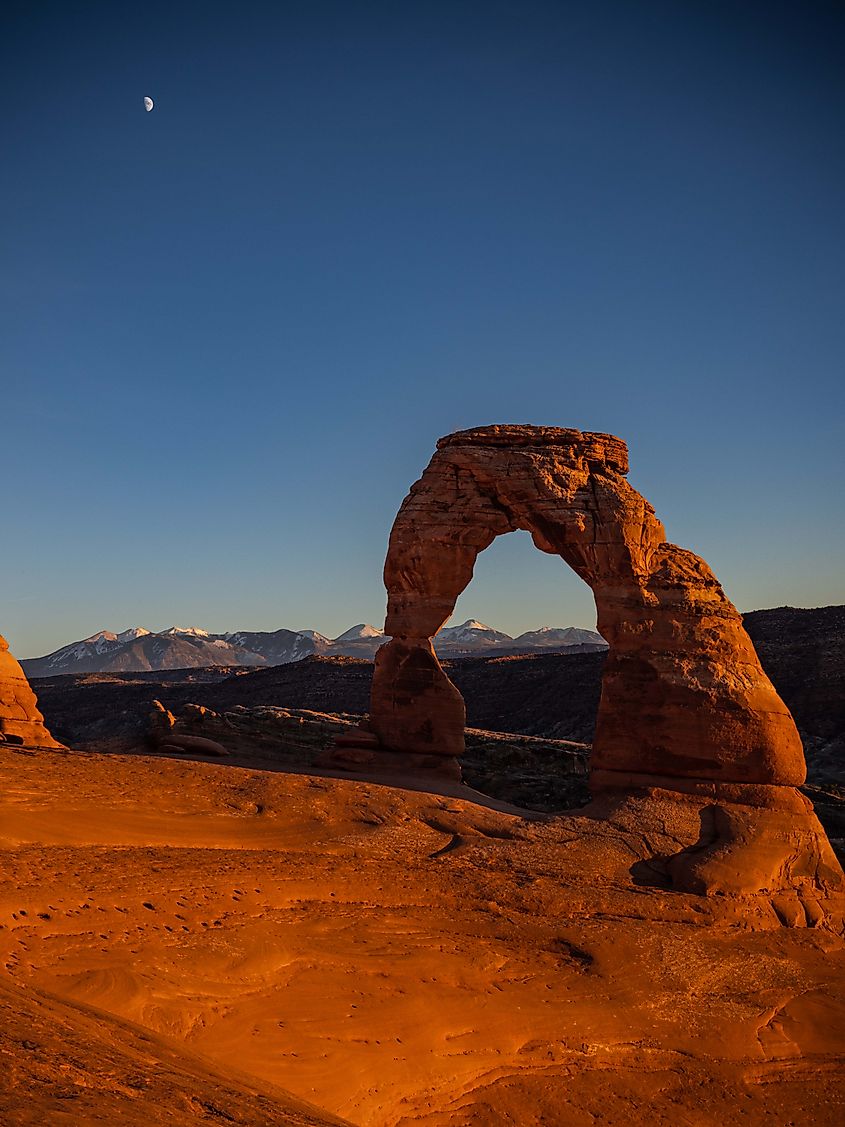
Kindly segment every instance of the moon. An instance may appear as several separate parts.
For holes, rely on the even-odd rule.
[[[153,110],[154,104],[153,99],[148,96],[144,96],[143,100],[146,111],[149,112]]]

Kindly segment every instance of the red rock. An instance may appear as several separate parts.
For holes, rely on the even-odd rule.
[[[749,887],[789,887],[804,880],[829,886],[843,879],[819,825],[795,790],[805,779],[804,753],[793,719],[764,672],[738,614],[704,560],[669,542],[650,504],[625,480],[628,464],[626,444],[614,436],[547,427],[493,426],[455,433],[440,440],[432,460],[401,506],[391,533],[384,575],[389,598],[385,632],[393,639],[376,654],[369,723],[384,748],[403,755],[456,760],[464,751],[464,701],[441,667],[430,643],[472,578],[476,557],[499,535],[519,529],[529,531],[537,547],[566,561],[594,591],[599,629],[609,644],[591,763],[594,794],[635,793],[656,786],[700,796],[702,812],[736,804],[735,814],[701,814],[714,831],[697,844],[698,860],[679,859],[672,870],[676,887],[697,891],[747,891]],[[793,834],[790,819],[802,822]]]
[[[28,746],[53,747],[63,747],[51,735],[44,724],[42,715],[37,707],[37,700],[20,665],[10,653],[6,640],[0,634],[0,741]]]
[[[373,733],[354,728],[350,734],[343,734],[335,737],[335,746],[340,747],[347,747],[371,749],[380,747],[379,742],[377,737]]]
[[[191,752],[218,757],[225,757],[231,753],[219,742],[204,737],[188,735],[175,731],[171,731],[162,737],[158,747],[162,751],[170,751],[175,750],[183,752]]]

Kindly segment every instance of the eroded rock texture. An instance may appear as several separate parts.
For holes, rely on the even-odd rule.
[[[806,777],[802,747],[793,719],[763,671],[738,614],[704,560],[669,542],[651,506],[627,481],[627,446],[614,436],[559,428],[510,425],[482,427],[441,438],[430,464],[403,503],[392,530],[384,575],[389,598],[385,631],[393,639],[377,653],[369,724],[383,750],[402,753],[406,766],[446,770],[463,753],[464,705],[435,656],[430,640],[450,617],[457,599],[471,579],[476,558],[500,534],[526,529],[540,550],[561,556],[594,591],[600,632],[609,643],[592,758],[591,789],[605,804],[628,793],[667,792],[702,812],[700,832],[669,866],[675,886],[697,891],[744,891],[840,879],[842,875],[809,805],[795,789]]]
[[[0,634],[0,742],[31,746],[52,747],[60,746],[51,736],[43,722],[43,718],[37,707],[36,698],[19,664],[11,654],[6,640]]]

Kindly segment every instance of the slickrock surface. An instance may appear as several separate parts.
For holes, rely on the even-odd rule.
[[[0,748],[0,835],[4,876],[0,901],[0,1046],[3,1052],[0,1118],[4,1123],[326,1123],[334,1114],[362,1127],[501,1127],[505,1124],[628,1125],[839,1125],[845,1112],[844,945],[810,898],[797,893],[707,897],[671,890],[667,862],[698,830],[698,811],[661,792],[546,821],[527,821],[451,794],[414,792],[369,782],[327,779],[157,758],[23,750]],[[308,1112],[295,1099],[327,1110]]]
[[[0,634],[0,742],[38,746],[55,747],[60,746],[51,736],[43,722],[43,718],[38,709],[36,698],[19,664],[11,654],[6,640]]]
[[[239,1124],[250,1127],[339,1127],[346,1122],[317,1109],[268,1082],[256,1080],[233,1067],[223,1077],[212,1063],[191,1053],[182,1046],[80,1000],[63,1000],[28,983],[24,989],[0,980],[0,1059],[4,1071],[0,1090],[0,1122],[9,1127],[194,1127],[198,1124]]]

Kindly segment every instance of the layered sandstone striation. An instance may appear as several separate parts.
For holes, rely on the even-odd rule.
[[[843,876],[808,802],[795,790],[805,779],[804,753],[793,719],[764,672],[739,616],[705,561],[669,541],[650,504],[627,482],[628,456],[624,441],[609,435],[559,428],[510,425],[481,427],[441,438],[433,459],[402,505],[391,533],[384,574],[389,599],[385,632],[393,639],[377,652],[368,725],[375,744],[374,762],[398,754],[407,768],[452,772],[464,749],[465,704],[433,653],[432,638],[452,614],[457,598],[471,580],[476,558],[497,536],[520,529],[528,531],[539,550],[560,556],[591,587],[596,601],[598,628],[610,646],[604,671],[592,761],[591,789],[606,809],[630,794],[668,794],[700,816],[698,832],[669,867],[675,886],[704,893],[839,885]]]
[[[37,707],[36,698],[19,664],[11,654],[6,640],[0,634],[0,742],[30,746],[61,747],[52,737],[43,722],[43,718]]]

